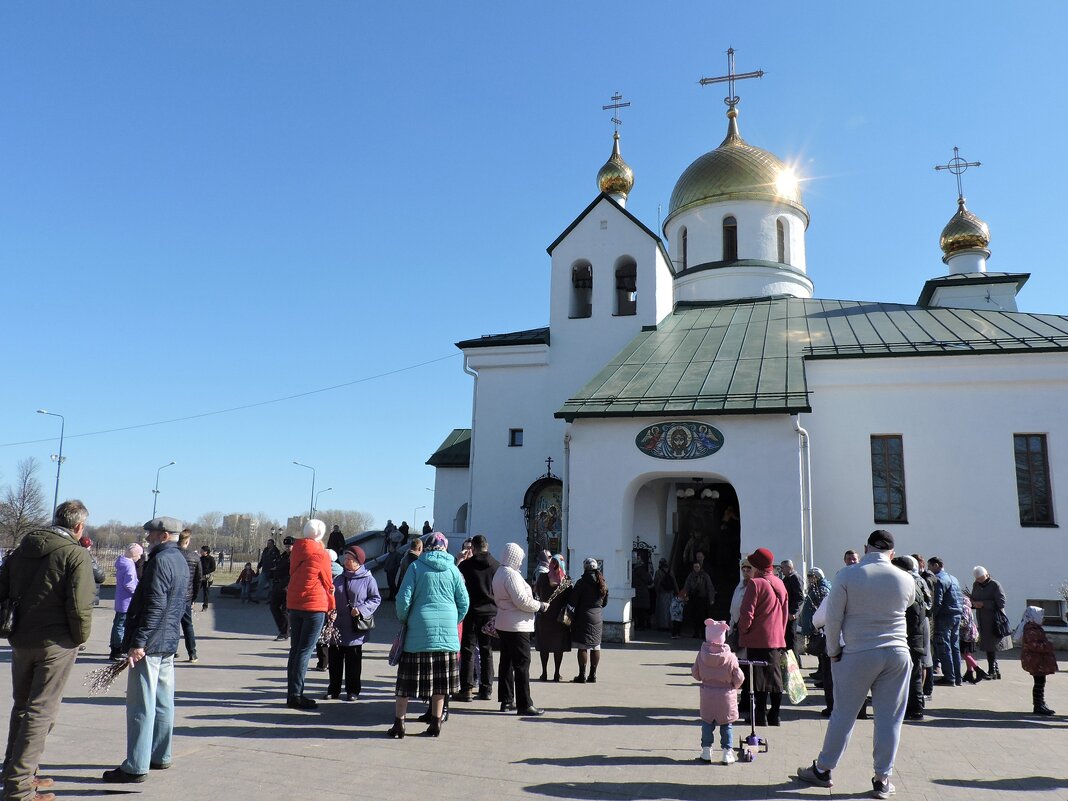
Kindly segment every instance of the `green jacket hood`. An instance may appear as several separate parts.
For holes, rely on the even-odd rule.
[[[64,547],[80,547],[66,529],[58,528],[33,530],[25,535],[19,545],[20,553],[26,558],[42,558]]]
[[[426,569],[437,572],[445,571],[451,566],[456,565],[453,557],[446,551],[425,551],[418,560]]]

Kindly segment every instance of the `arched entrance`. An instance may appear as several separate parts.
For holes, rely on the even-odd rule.
[[[562,481],[557,477],[549,474],[539,478],[529,486],[525,494],[522,507],[527,530],[527,570],[530,575],[537,563],[538,555],[545,549],[555,554],[561,551],[562,511],[563,490]]]
[[[737,494],[731,484],[711,481],[690,481],[675,484],[676,510],[674,521],[674,536],[669,549],[669,565],[681,585],[695,561],[703,561],[703,569],[710,575],[716,594],[711,614],[718,620],[726,620],[729,614],[731,599],[739,581],[740,545],[740,518]]]

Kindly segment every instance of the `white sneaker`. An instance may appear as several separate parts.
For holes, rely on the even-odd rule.
[[[711,763],[712,760],[711,755],[711,747],[703,747],[699,758],[701,762]]]
[[[724,748],[722,751],[722,764],[727,765],[737,762],[737,756],[733,748]]]

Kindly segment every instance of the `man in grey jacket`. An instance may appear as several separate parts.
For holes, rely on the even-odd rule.
[[[172,517],[154,518],[144,525],[151,551],[128,611],[123,647],[130,663],[127,691],[127,758],[121,765],[104,773],[103,780],[110,783],[139,783],[144,781],[149,769],[160,770],[170,768],[174,704],[174,654],[178,647],[182,616],[187,606],[190,569],[176,543],[182,524]]]
[[[896,791],[890,780],[900,736],[900,728],[905,712],[911,663],[908,647],[905,610],[915,602],[916,585],[910,576],[890,563],[894,555],[894,538],[888,531],[876,530],[868,537],[864,558],[860,562],[839,572],[827,599],[826,646],[834,679],[835,702],[820,754],[811,766],[799,768],[797,777],[803,782],[824,787],[832,787],[831,772],[838,764],[847,746],[857,716],[870,690],[874,717],[873,767],[873,797],[887,798]]]
[[[0,599],[18,599],[16,625],[10,637],[13,702],[2,778],[4,799],[52,801],[54,794],[35,790],[52,786],[54,780],[35,777],[47,735],[56,721],[66,682],[81,645],[89,639],[95,588],[90,554],[78,544],[88,513],[83,503],[72,499],[57,506],[53,528],[28,532],[0,568]]]

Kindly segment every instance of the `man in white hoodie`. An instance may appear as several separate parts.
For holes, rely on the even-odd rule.
[[[498,677],[498,693],[501,711],[513,711],[522,716],[541,716],[543,711],[534,706],[530,694],[529,681],[530,647],[531,636],[534,630],[534,614],[547,609],[549,605],[535,599],[529,586],[519,570],[524,558],[524,549],[516,543],[507,543],[492,582],[493,593],[497,608],[495,626],[501,641],[501,656]]]

